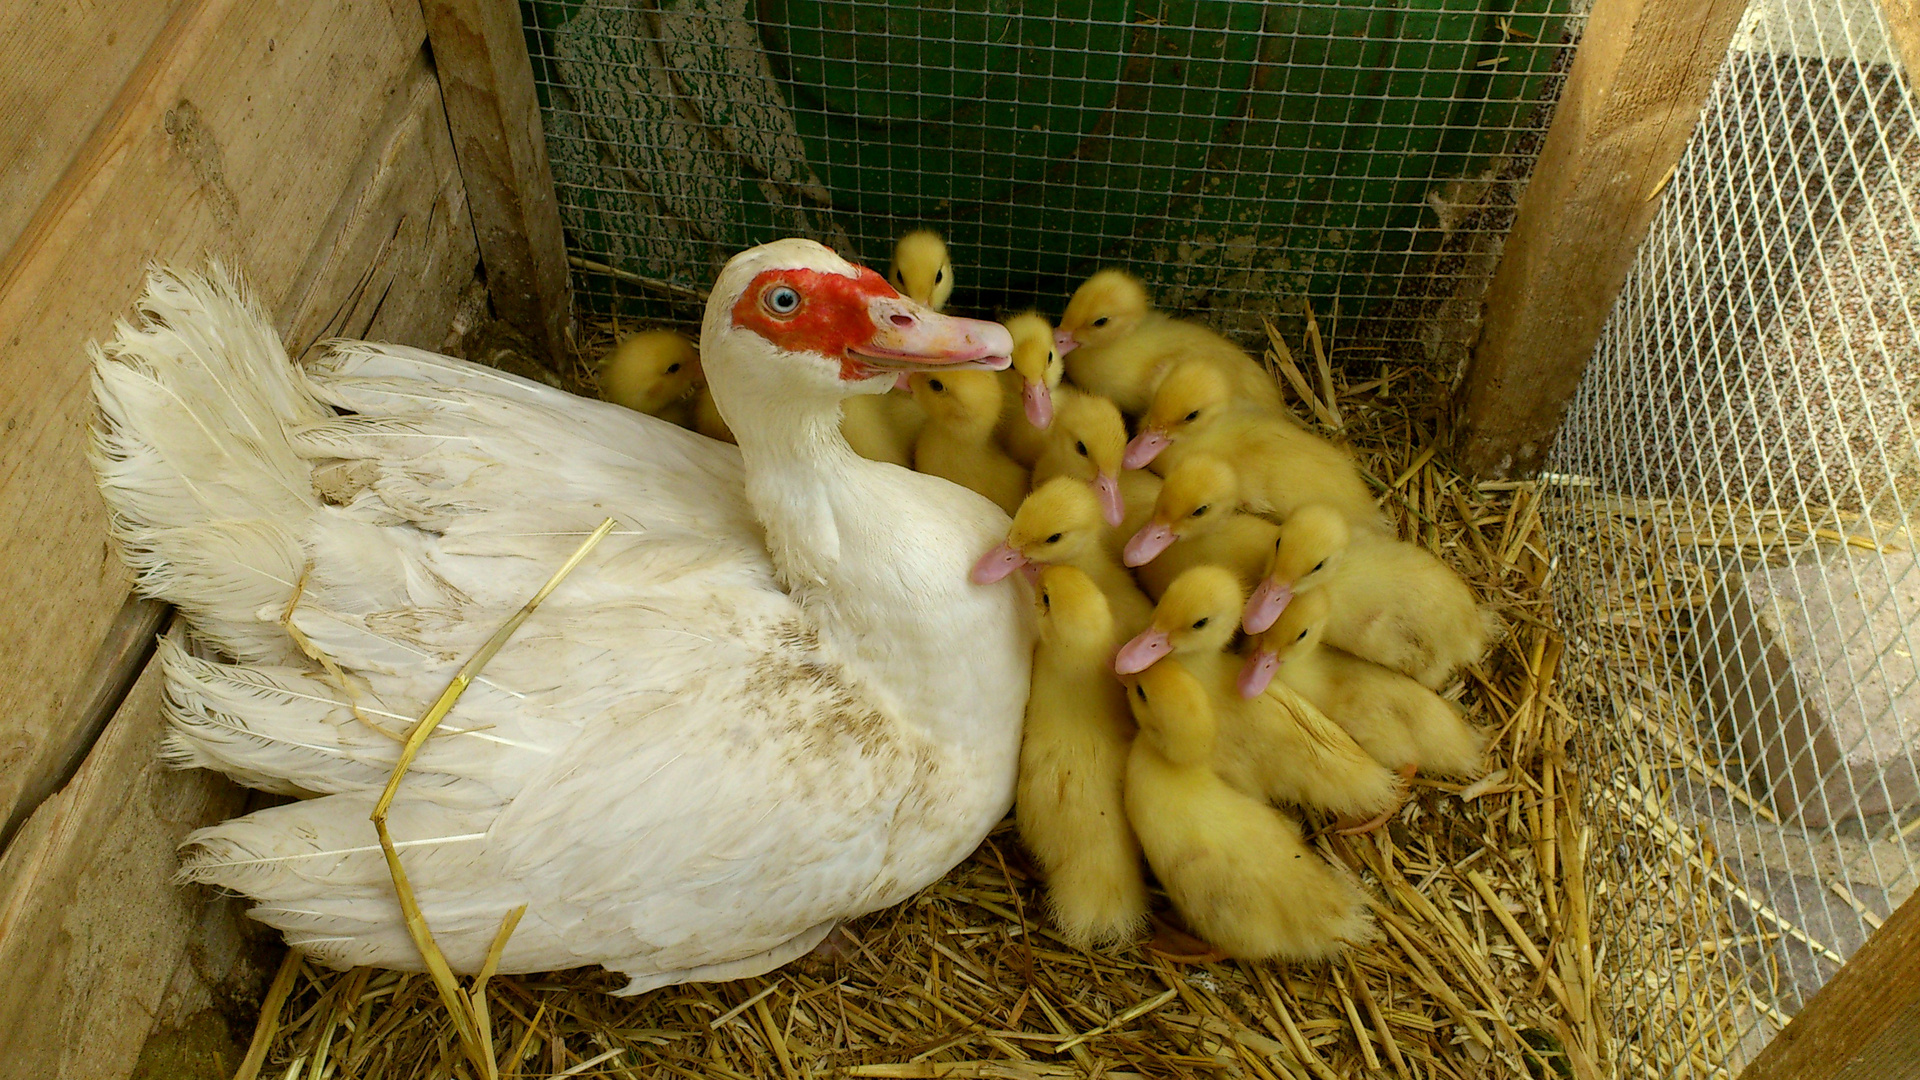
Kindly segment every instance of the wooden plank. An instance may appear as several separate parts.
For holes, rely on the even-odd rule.
[[[1485,321],[1458,400],[1454,447],[1461,467],[1483,479],[1530,475],[1539,468],[1660,201],[1658,195],[1696,127],[1698,115],[1743,11],[1746,0],[1597,0],[1486,299]]]
[[[536,343],[544,345],[554,360],[564,359],[571,332],[571,300],[563,238],[529,60],[521,31],[519,5],[511,0],[421,0],[435,62],[442,84],[454,145],[467,188],[481,257],[496,315]]]
[[[1887,33],[1901,62],[1910,94],[1920,101],[1920,0],[1878,0]]]
[[[0,685],[8,688],[10,709],[0,716],[0,820],[11,817],[27,784],[48,773],[64,750],[84,676],[128,590],[124,572],[106,542],[105,516],[84,453],[92,406],[85,346],[126,315],[149,259],[195,264],[212,251],[246,274],[271,309],[283,302],[393,103],[416,86],[415,65],[426,34],[415,5],[374,0],[196,0],[180,7],[0,267],[0,434]]]
[[[132,4],[75,4],[67,0],[9,0],[7,17],[0,20],[0,194],[0,254],[13,246],[36,208],[64,173],[73,155],[113,102],[115,96],[180,4],[180,0],[148,0]]]
[[[41,806],[0,859],[0,970],[8,974],[0,989],[0,1080],[103,1080],[131,1073],[156,1013],[188,962],[190,947],[202,941],[209,890],[175,885],[176,847],[190,830],[234,814],[245,795],[214,773],[170,770],[159,764],[162,686],[157,663],[145,671],[71,783]]]
[[[1740,1080],[1913,1080],[1920,1077],[1920,893],[1910,896],[1742,1072]]]

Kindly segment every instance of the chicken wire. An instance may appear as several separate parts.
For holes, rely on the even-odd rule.
[[[1537,491],[1555,542],[1555,603],[1568,635],[1568,676],[1586,722],[1574,750],[1597,831],[1589,852],[1613,1049],[1622,1075],[1721,1077],[1736,1073],[1915,887],[1920,870],[1920,809],[1914,806],[1920,741],[1920,577],[1909,542],[1920,502],[1919,221],[1915,216],[1920,160],[1913,92],[1870,0],[1758,0],[1744,20],[1566,419]]]
[[[712,275],[735,250],[782,235],[807,235],[884,267],[896,235],[919,225],[943,229],[955,252],[958,309],[990,314],[1037,304],[1057,314],[1075,283],[1101,265],[1126,265],[1150,279],[1159,302],[1257,342],[1263,317],[1287,320],[1307,303],[1346,347],[1405,360],[1461,359],[1477,328],[1479,304],[1579,27],[1582,0],[1063,0],[942,5],[900,0],[523,0],[522,11],[581,308],[690,323]]]

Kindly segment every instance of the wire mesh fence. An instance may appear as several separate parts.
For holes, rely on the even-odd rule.
[[[898,233],[926,224],[947,232],[960,272],[956,306],[991,313],[1037,303],[1055,312],[1077,280],[1102,265],[1126,265],[1148,276],[1162,303],[1260,341],[1260,320],[1311,305],[1347,345],[1410,360],[1461,357],[1476,328],[1479,301],[1580,23],[1577,0],[1176,0],[966,4],[893,0],[525,0],[521,6],[582,308],[688,321],[714,271],[734,250],[784,234],[806,235],[883,264]]]
[[[1878,10],[1867,0],[1759,0],[1749,11],[1563,427],[1539,496],[1556,542],[1556,599],[1585,721],[1576,751],[1598,835],[1592,848],[1595,922],[1604,932],[1613,1042],[1624,1076],[1734,1075],[1920,882],[1920,577],[1910,540],[1920,501],[1920,296],[1920,219],[1915,216],[1920,153],[1912,85],[1903,78]]]

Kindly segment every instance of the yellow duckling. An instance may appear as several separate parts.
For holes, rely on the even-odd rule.
[[[1379,528],[1383,520],[1370,492],[1348,452],[1272,411],[1236,407],[1231,383],[1210,365],[1185,363],[1170,372],[1159,388],[1126,452],[1125,466],[1132,469],[1153,465],[1163,477],[1193,453],[1209,453],[1234,461],[1241,500],[1250,511],[1284,520],[1300,507],[1314,502],[1335,507],[1355,523]]]
[[[1276,675],[1344,728],[1375,759],[1410,780],[1418,771],[1463,777],[1480,774],[1486,737],[1467,723],[1454,706],[1412,678],[1321,644],[1330,611],[1327,590],[1317,588],[1294,599],[1269,629],[1259,636],[1241,674],[1238,687],[1243,698],[1257,697]],[[1361,832],[1385,822],[1384,816],[1340,831]]]
[[[1160,381],[1177,361],[1204,363],[1221,371],[1237,394],[1252,403],[1276,410],[1281,407],[1277,384],[1252,358],[1221,335],[1196,323],[1175,319],[1151,308],[1145,288],[1137,278],[1116,269],[1095,273],[1076,290],[1067,307],[1055,336],[1059,350],[1066,358],[1067,375],[1076,385],[1114,401],[1126,414],[1137,415],[1146,409]]]
[[[1327,506],[1307,506],[1286,520],[1266,571],[1246,605],[1242,625],[1249,634],[1267,631],[1296,596],[1325,589],[1330,613],[1323,631],[1327,644],[1411,677],[1428,688],[1439,689],[1457,668],[1484,655],[1499,625],[1493,614],[1480,608],[1471,589],[1457,574],[1425,549],[1368,529],[1352,529],[1346,516]]]
[[[1069,476],[1091,485],[1100,503],[1104,520],[1118,532],[1113,547],[1117,555],[1128,537],[1143,524],[1162,486],[1159,478],[1148,472],[1123,470],[1121,463],[1127,438],[1124,419],[1110,400],[1063,387],[1057,419],[1048,429],[1045,445],[1033,468],[1035,486],[1057,476]]]
[[[1116,626],[1129,635],[1148,623],[1153,606],[1102,540],[1104,524],[1095,495],[1086,484],[1062,475],[1034,488],[1014,514],[1007,540],[982,556],[971,571],[972,582],[985,585],[1000,580],[1014,571],[1037,565],[1072,565],[1091,578],[1108,600]]]
[[[938,312],[943,311],[954,288],[953,267],[943,237],[936,231],[923,229],[907,233],[897,241],[888,278],[890,282],[900,293]]]
[[[926,422],[926,413],[909,393],[890,391],[884,394],[851,396],[844,401],[840,429],[849,446],[863,458],[912,468],[915,443]]]
[[[1050,910],[1065,939],[1079,947],[1129,938],[1144,924],[1149,906],[1137,846],[1122,804],[1122,784],[1133,731],[1123,688],[1109,671],[1110,658],[1120,642],[1106,599],[1091,579],[1073,566],[1051,566],[1040,574],[1037,591],[1039,639],[1034,651],[1031,694],[1027,707],[1014,812],[1020,835],[1045,872]]]
[[[1003,322],[1013,340],[1010,367],[1000,374],[1006,395],[998,432],[1009,453],[1024,465],[1032,467],[1046,445],[1046,433],[1052,424],[1064,366],[1056,349],[1052,326],[1038,312],[1024,312]]]
[[[1161,597],[1174,579],[1192,566],[1215,565],[1230,569],[1245,590],[1260,580],[1278,540],[1281,529],[1262,517],[1239,512],[1238,479],[1232,467],[1223,459],[1207,454],[1192,454],[1167,474],[1149,519],[1128,541],[1122,557],[1151,596]]]
[[[693,401],[693,429],[703,435],[730,444],[736,443],[736,439],[715,405],[710,389],[702,385]]]
[[[914,445],[912,466],[921,472],[939,476],[977,492],[997,504],[1010,515],[1016,512],[1028,492],[1028,471],[997,446],[992,436],[1001,411],[1002,390],[998,373],[987,371],[955,371],[936,373],[915,373],[911,378],[912,396],[928,417]]]
[[[601,361],[598,371],[602,399],[685,426],[692,426],[692,397],[705,388],[697,350],[692,340],[671,330],[657,329],[628,335]]]
[[[1398,805],[1401,783],[1395,775],[1370,757],[1345,731],[1283,683],[1275,683],[1256,699],[1241,699],[1237,687],[1241,659],[1227,652],[1244,595],[1232,573],[1222,567],[1193,567],[1174,580],[1152,613],[1147,627],[1120,649],[1113,670],[1123,676],[1144,671],[1171,654],[1205,686],[1222,724],[1213,765],[1221,777],[1241,791],[1276,801],[1319,807],[1343,816],[1369,816]]]
[[[1181,915],[1203,938],[1233,957],[1311,962],[1336,957],[1346,943],[1369,940],[1373,933],[1360,889],[1306,846],[1297,820],[1226,783],[1210,764],[1219,758],[1217,730],[1210,697],[1203,685],[1175,660],[1151,666],[1133,680],[1127,697],[1140,730],[1127,760],[1124,806],[1148,861]]]

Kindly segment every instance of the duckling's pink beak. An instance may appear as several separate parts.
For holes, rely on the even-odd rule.
[[[1118,675],[1131,675],[1145,670],[1172,651],[1168,632],[1149,627],[1132,639],[1117,652],[1113,666]]]
[[[1129,469],[1143,468],[1149,464],[1171,443],[1166,433],[1151,428],[1138,433],[1126,446],[1122,465]]]
[[[1117,527],[1123,523],[1125,512],[1124,501],[1116,479],[1112,474],[1103,472],[1097,475],[1093,482],[1092,486],[1101,507],[1103,518],[1109,526]]]
[[[1255,588],[1244,609],[1242,627],[1246,633],[1255,634],[1263,632],[1273,625],[1292,599],[1293,593],[1291,585],[1273,578],[1266,578]]]
[[[1000,581],[1016,570],[1029,566],[1029,560],[1004,542],[982,556],[972,568],[970,579],[975,585],[986,585]]]
[[[1123,562],[1130,567],[1142,566],[1150,562],[1172,545],[1176,538],[1168,524],[1151,520],[1129,539],[1123,550]]]
[[[1250,700],[1260,696],[1271,682],[1279,667],[1278,657],[1274,652],[1263,649],[1257,651],[1247,659],[1240,672],[1237,681],[1237,688],[1241,698]]]
[[[895,381],[893,389],[900,392],[907,393],[911,393],[911,378],[909,373],[903,371],[897,375]]]
[[[1038,430],[1046,430],[1053,421],[1053,406],[1050,388],[1042,381],[1027,381],[1023,387],[1023,402],[1025,415],[1031,426]]]
[[[1056,352],[1061,356],[1065,356],[1079,346],[1079,342],[1073,338],[1071,334],[1064,331],[1056,330],[1054,339]]]

